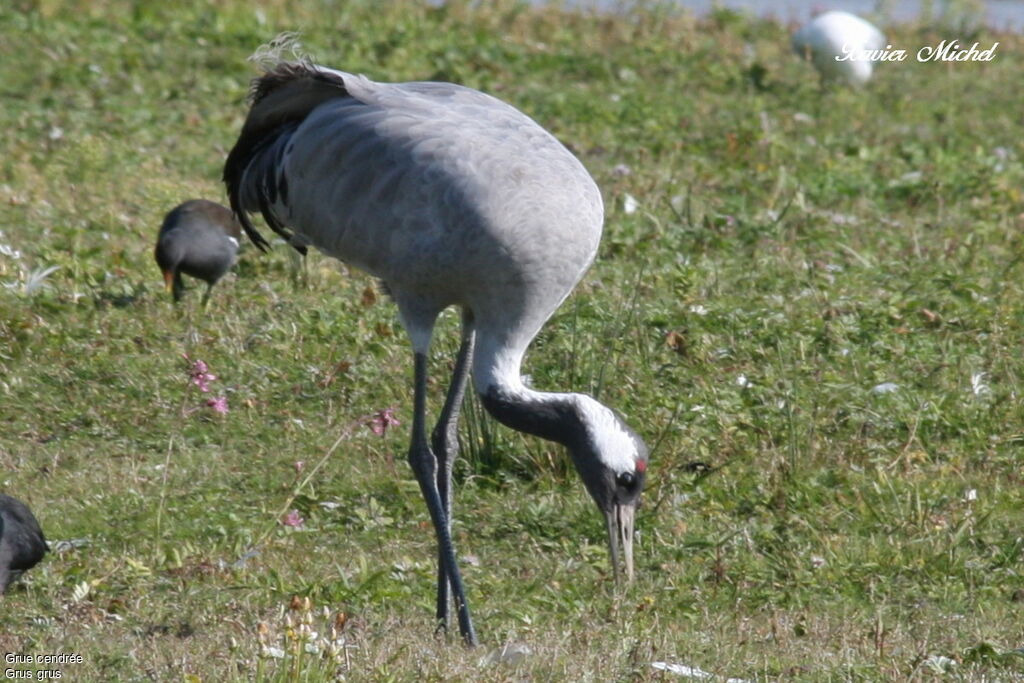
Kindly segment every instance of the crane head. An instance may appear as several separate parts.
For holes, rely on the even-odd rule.
[[[611,561],[617,579],[619,575],[619,554],[621,549],[626,577],[631,581],[634,575],[633,554],[634,518],[645,476],[644,471],[646,461],[640,460],[636,473],[624,472],[617,475],[610,502],[605,503],[602,510],[605,515]]]
[[[617,580],[622,567],[628,581],[634,577],[633,560],[634,517],[645,482],[648,457],[648,450],[642,439],[612,411],[588,397],[589,401],[582,406],[581,415],[585,427],[582,442],[570,445],[569,449],[577,469],[588,491],[605,517],[611,561]]]
[[[593,398],[584,394],[544,394],[521,388],[517,392],[504,389],[482,371],[475,375],[481,400],[488,411],[498,420],[509,427],[565,445],[589,493],[605,517],[612,564],[617,579],[622,557],[626,578],[633,579],[633,537],[635,512],[644,484],[648,459],[648,450],[642,439],[614,412]]]

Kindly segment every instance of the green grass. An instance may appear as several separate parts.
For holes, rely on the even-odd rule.
[[[0,6],[0,246],[0,438],[0,489],[30,502],[51,540],[88,539],[90,545],[49,557],[0,603],[0,650],[25,654],[80,653],[84,662],[63,665],[64,679],[90,681],[330,680],[340,670],[348,680],[667,680],[650,663],[672,661],[747,680],[1019,680],[1024,677],[1024,604],[1024,417],[1020,405],[1024,327],[1024,123],[1020,118],[1021,39],[1003,34],[994,62],[950,65],[909,62],[882,66],[868,89],[821,92],[811,69],[788,53],[787,27],[722,12],[702,21],[656,6],[608,16],[507,3],[435,8],[409,2],[138,3],[37,1]],[[638,516],[637,581],[623,591],[611,582],[601,520],[558,447],[507,431],[468,403],[456,503],[456,538],[483,647],[475,651],[431,638],[435,550],[427,515],[404,457],[410,413],[410,352],[391,305],[367,277],[314,253],[301,273],[280,245],[264,257],[251,248],[201,312],[198,287],[176,308],[163,291],[151,250],[162,214],[187,197],[224,198],[219,171],[243,121],[251,52],[282,30],[296,30],[318,61],[383,80],[448,79],[489,91],[525,110],[577,151],[604,191],[608,215],[599,261],[533,345],[525,369],[540,388],[591,392],[617,408],[654,448],[645,502]],[[343,611],[347,656],[293,656],[302,610],[287,609],[295,595],[311,600],[316,630]],[[189,383],[186,355],[207,361],[232,412],[218,418]],[[457,344],[456,315],[445,315],[435,349],[434,410]],[[892,42],[915,48],[953,36],[927,24],[889,30]],[[364,421],[391,406],[403,425],[376,437]],[[532,652],[518,663],[485,661],[505,643],[524,643]],[[345,437],[306,486],[297,486],[341,435]],[[298,529],[277,521],[290,508],[306,520]],[[261,644],[285,649],[285,658],[260,657]]]

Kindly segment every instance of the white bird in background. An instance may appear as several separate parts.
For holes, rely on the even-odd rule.
[[[252,105],[238,141],[227,158],[224,174],[231,205],[251,239],[262,248],[266,245],[247,215],[259,210],[270,227],[295,246],[312,245],[381,279],[396,303],[414,350],[414,413],[408,458],[428,506],[439,544],[437,617],[441,628],[448,627],[450,587],[464,641],[477,644],[451,537],[451,465],[457,449],[456,425],[470,367],[481,402],[494,417],[511,428],[566,445],[587,490],[605,516],[612,563],[617,574],[621,544],[627,577],[633,578],[632,545],[634,511],[646,476],[647,450],[642,440],[610,409],[585,394],[540,392],[525,385],[519,368],[528,345],[581,278],[595,257],[602,231],[603,205],[599,190],[580,162],[553,136],[520,111],[486,94],[453,84],[425,82],[389,84],[306,63],[281,62],[253,82]],[[428,442],[425,410],[428,352],[437,315],[451,305],[462,309],[462,340],[447,398]]]
[[[866,83],[872,76],[874,62],[863,58],[862,53],[866,50],[880,50],[886,47],[885,37],[875,26],[860,17],[844,11],[829,11],[818,15],[792,35],[793,50],[800,56],[811,60],[824,82],[841,81],[857,87]],[[845,58],[851,55],[853,59]]]

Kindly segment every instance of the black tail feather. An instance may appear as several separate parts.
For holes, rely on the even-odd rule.
[[[258,140],[248,141],[244,148],[241,141],[231,153],[226,164],[224,178],[227,185],[231,206],[247,235],[263,252],[270,245],[256,229],[242,204],[243,183],[247,182],[256,195],[259,210],[267,225],[287,242],[291,243],[293,235],[277,217],[270,206],[280,197],[286,198],[286,190],[278,185],[279,176],[283,180],[281,165],[286,144],[297,126],[296,122],[289,122],[278,127]],[[239,148],[247,149],[247,154],[231,158]],[[305,249],[298,249],[304,254]]]
[[[253,81],[251,96],[252,106],[239,138],[226,159],[223,175],[232,209],[250,240],[263,252],[270,246],[254,226],[247,212],[258,209],[269,227],[304,255],[305,247],[295,244],[291,233],[273,212],[272,205],[279,202],[287,202],[288,184],[283,174],[282,163],[286,146],[293,132],[316,106],[330,99],[347,96],[343,80],[335,73],[325,72],[306,62],[281,62]]]

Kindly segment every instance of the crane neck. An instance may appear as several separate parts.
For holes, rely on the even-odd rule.
[[[479,395],[486,410],[501,423],[513,429],[564,445],[572,451],[578,451],[587,435],[578,407],[575,394],[564,394],[533,391],[524,387],[519,391],[510,391],[508,387],[493,385]]]
[[[541,392],[528,387],[523,381],[520,372],[522,352],[503,348],[493,352],[488,347],[486,340],[480,340],[475,354],[473,371],[476,390],[488,412],[500,422],[513,429],[564,445],[572,451],[580,450],[586,439],[585,418],[580,408],[582,401],[594,401],[582,394]]]
[[[473,372],[475,387],[487,411],[505,426],[566,446],[578,470],[587,482],[596,472],[609,471],[616,473],[635,472],[639,460],[646,462],[646,447],[640,438],[610,409],[592,397],[581,393],[553,393],[537,391],[525,385],[520,374],[521,351],[514,345],[491,345],[485,337],[475,349]]]

